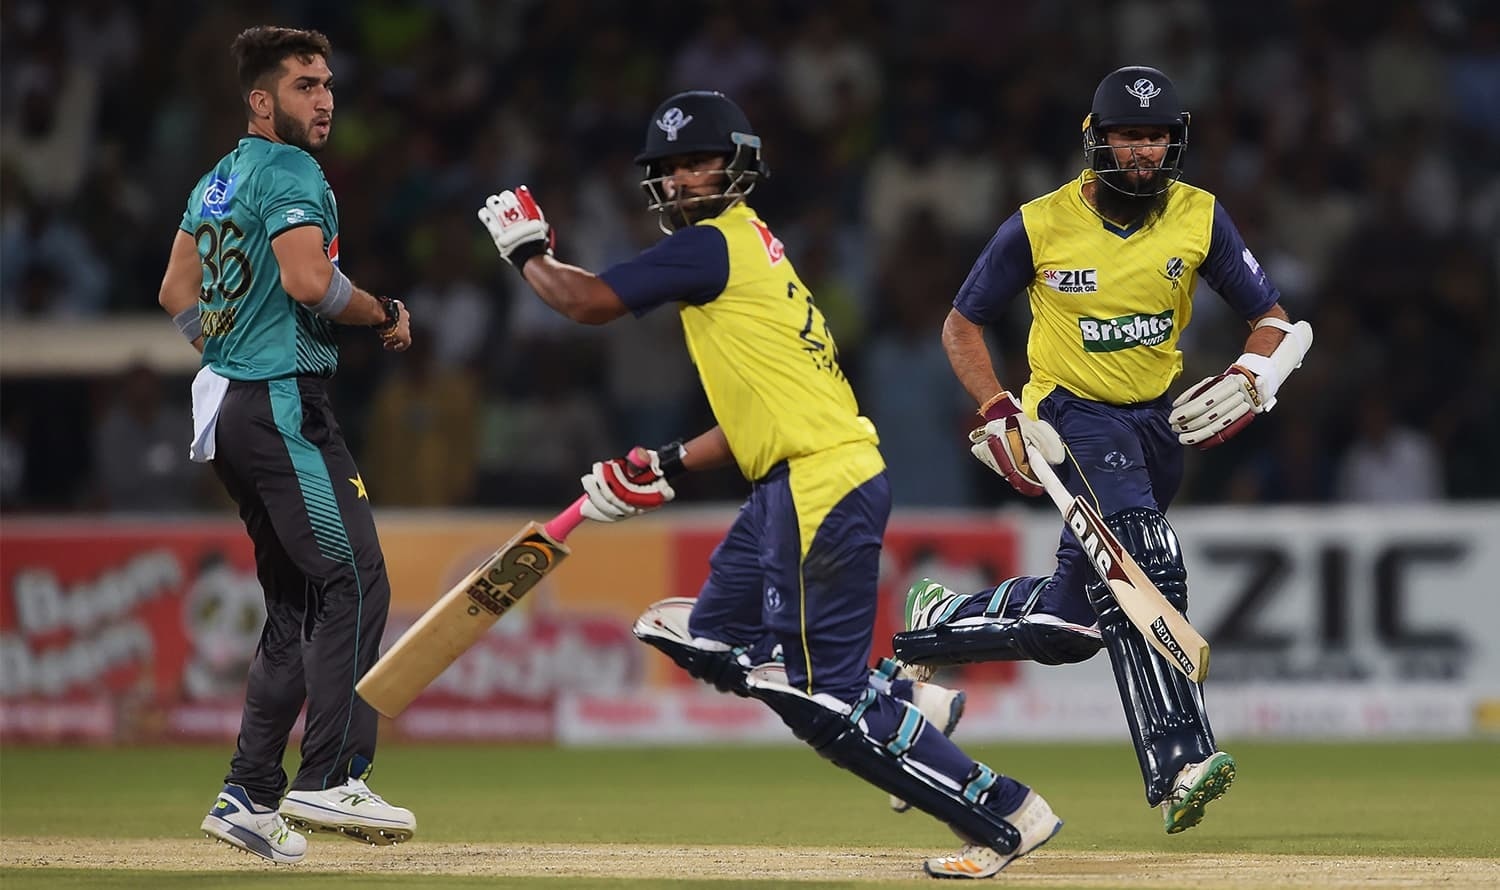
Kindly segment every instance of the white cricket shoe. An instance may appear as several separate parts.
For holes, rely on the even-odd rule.
[[[297,863],[305,857],[307,842],[303,836],[290,829],[280,813],[273,809],[256,806],[251,802],[245,789],[235,784],[226,784],[200,826],[205,835],[261,857],[275,863]]]
[[[1221,750],[1202,762],[1186,765],[1179,772],[1175,780],[1173,790],[1161,803],[1166,833],[1171,834],[1179,833],[1195,826],[1204,818],[1206,805],[1225,794],[1234,780],[1237,768],[1234,758]]]
[[[926,859],[923,869],[929,876],[940,878],[978,879],[992,877],[1014,860],[1036,849],[1052,838],[1061,828],[1063,824],[1043,798],[1034,791],[1030,791],[1018,809],[1003,818],[1020,832],[1021,839],[1015,850],[1008,855],[999,853],[987,846],[968,843],[952,856]]]
[[[934,683],[918,680],[913,683],[911,704],[917,708],[929,724],[936,727],[946,736],[951,735],[961,719],[966,701],[965,693],[959,690],[952,690]],[[896,795],[890,795],[890,808],[897,813],[903,813],[910,809],[910,803]],[[904,664],[897,675],[898,679],[912,679],[912,666]]]
[[[310,832],[327,831],[340,833],[347,837],[374,845],[388,845],[407,841],[415,835],[416,819],[410,810],[389,804],[370,789],[362,779],[350,778],[343,785],[319,791],[290,791],[281,802],[280,813],[292,826]]]

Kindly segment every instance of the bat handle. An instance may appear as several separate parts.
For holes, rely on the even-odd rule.
[[[581,496],[567,508],[545,524],[544,530],[549,537],[560,543],[575,529],[581,524],[584,518],[581,511],[587,496]]]
[[[1025,448],[1033,473],[1042,484],[1046,492],[1058,508],[1065,516],[1074,499],[1055,472],[1035,446],[1027,442]]]
[[[582,496],[566,509],[545,524],[544,529],[548,536],[560,543],[585,520],[581,510],[588,496]],[[637,446],[631,450],[626,459],[639,470],[650,466],[650,457],[644,448]]]

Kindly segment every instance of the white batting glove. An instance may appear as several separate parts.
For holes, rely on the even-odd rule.
[[[637,447],[625,458],[618,458],[593,464],[591,471],[580,479],[587,498],[582,507],[583,516],[595,521],[613,522],[631,518],[655,509],[674,499],[675,492],[662,471],[659,452]]]
[[[523,185],[513,191],[509,190],[488,196],[484,205],[476,214],[490,234],[501,256],[519,271],[530,259],[544,254],[552,255],[555,244],[555,234],[527,187]]]
[[[971,453],[993,471],[1005,478],[1018,492],[1028,496],[1038,496],[1045,491],[1031,468],[1025,446],[1029,442],[1037,447],[1049,464],[1059,464],[1065,457],[1065,448],[1056,431],[1045,421],[1031,419],[1010,393],[1003,392],[983,408],[981,413],[988,423],[970,433]]]
[[[1226,442],[1249,424],[1257,414],[1267,411],[1274,403],[1274,397],[1264,402],[1253,372],[1236,363],[1220,374],[1207,378],[1183,393],[1174,401],[1169,423],[1182,444],[1205,450]]]

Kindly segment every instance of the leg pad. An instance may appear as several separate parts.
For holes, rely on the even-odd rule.
[[[1106,586],[1097,581],[1088,585],[1088,595],[1098,614],[1104,646],[1108,650],[1146,786],[1146,798],[1152,806],[1158,805],[1171,791],[1175,776],[1184,766],[1205,760],[1215,754],[1215,744],[1205,709],[1201,688],[1167,664],[1130,624]],[[1154,584],[1174,606],[1185,611],[1187,603],[1186,571],[1175,534],[1160,511],[1144,508],[1132,508],[1106,517],[1107,524]]]
[[[692,676],[708,683],[720,691],[748,697],[749,693],[744,680],[751,666],[746,647],[733,647],[727,644],[693,638],[688,629],[688,618],[696,601],[691,598],[675,597],[656,602],[647,608],[633,625],[633,633],[640,640],[662,651]]]
[[[785,684],[785,672],[776,665],[761,665],[752,671],[746,682],[753,696],[767,703],[799,737],[826,758],[876,786],[939,818],[967,841],[978,843],[1009,856],[1020,843],[1019,831],[988,806],[991,791],[1003,779],[983,764],[974,763],[965,777],[950,777],[922,760],[922,749],[931,743],[929,735],[952,747],[936,727],[929,727],[918,710],[872,688],[852,709],[840,710],[838,702],[808,695]],[[865,732],[871,722],[889,723],[892,727],[878,738]],[[883,711],[892,711],[890,720],[870,721]]]

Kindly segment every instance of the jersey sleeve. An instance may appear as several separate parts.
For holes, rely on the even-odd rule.
[[[1246,320],[1253,319],[1263,314],[1279,301],[1279,293],[1244,242],[1242,237],[1227,212],[1219,202],[1215,201],[1209,249],[1200,271],[1203,280],[1218,293]]]
[[[1035,276],[1031,246],[1019,209],[999,227],[976,261],[954,300],[953,306],[964,318],[978,325],[986,325],[998,320],[1014,298],[1026,288]]]
[[[268,238],[274,239],[278,235],[290,229],[305,225],[317,225],[327,228],[323,202],[325,183],[321,170],[310,156],[302,152],[276,152],[258,174],[261,196],[258,210]]]
[[[701,305],[710,302],[722,293],[729,280],[728,245],[724,235],[718,228],[708,225],[695,225],[677,231],[630,260],[613,266],[600,275],[637,318],[662,305],[677,302]]]

